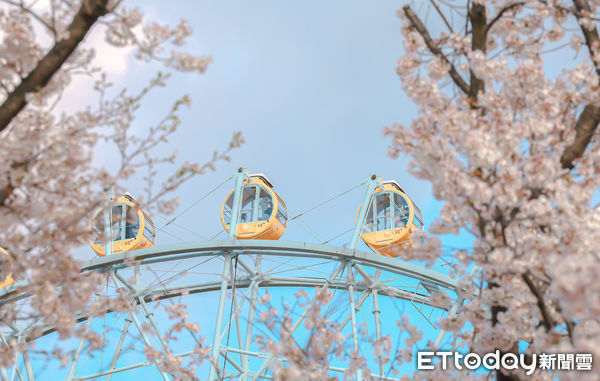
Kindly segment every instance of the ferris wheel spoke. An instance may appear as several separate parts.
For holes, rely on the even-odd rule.
[[[213,339],[211,350],[211,362],[209,374],[209,381],[213,381],[218,367],[217,363],[219,356],[219,348],[221,344],[221,331],[223,319],[223,315],[225,306],[225,301],[229,279],[231,272],[231,254],[226,254],[224,264],[220,290],[219,300],[217,308],[217,316]]]
[[[147,286],[146,285],[146,289],[152,289],[155,285],[160,284],[166,286],[170,281],[174,279],[178,276],[182,275],[197,267],[201,266],[216,258],[214,257],[209,257],[209,258],[194,264],[188,267],[165,279],[161,280],[159,276],[158,278]],[[184,261],[182,259],[174,266],[170,268],[169,272],[172,271]],[[210,275],[218,275],[220,274],[214,273],[204,273]]]
[[[227,355],[230,351],[228,347],[226,346],[221,346],[219,350],[219,352],[220,356],[224,358],[224,363],[228,363],[234,367],[239,372],[243,372],[243,369],[241,365],[237,364],[231,357]],[[226,366],[224,366],[222,370],[223,374],[221,375],[220,379],[229,378],[231,378],[231,375],[227,376],[226,371]]]
[[[377,345],[382,346],[381,337],[381,326],[380,315],[381,311],[379,307],[378,298],[378,290],[374,289],[371,293],[372,301],[372,312],[374,316],[375,324],[376,335]],[[379,374],[383,376],[383,360],[380,355],[378,359]]]
[[[237,260],[239,265],[240,265],[245,272],[250,276],[254,274],[254,270],[247,264],[238,256]]]
[[[292,258],[282,262],[283,261],[278,261],[271,258],[269,258],[265,259],[265,262],[272,262],[277,263],[279,264],[273,267],[268,270],[264,271],[265,274],[269,274],[271,273],[278,268],[284,266],[284,265],[288,265],[296,259],[292,257]]]
[[[362,305],[366,299],[367,299],[370,294],[370,292],[364,292],[361,296],[356,303],[355,307],[356,311],[360,310]],[[351,315],[350,312],[347,316],[339,326],[340,330],[344,329],[345,327],[351,319]]]
[[[135,311],[132,311],[130,314],[133,322],[137,328],[144,343],[149,347],[153,348],[153,346],[146,334],[137,317]],[[111,272],[111,277],[117,289],[121,289],[116,281],[118,280],[124,285],[135,293],[137,290],[127,282],[115,272]],[[161,375],[164,381],[170,381],[166,373],[160,369],[159,364],[157,360],[153,360],[153,363]],[[123,293],[125,291],[120,291]]]
[[[88,319],[87,325],[84,333],[79,343],[79,345],[74,355],[71,365],[70,370],[65,380],[66,381],[72,381],[74,376],[75,375],[77,366],[81,352],[86,341],[85,337],[90,328],[92,322],[92,318]],[[29,374],[28,377],[29,379]]]
[[[145,301],[143,297],[138,296],[137,299],[142,307],[143,310],[145,314],[145,318],[150,321],[150,323],[153,328],[155,332],[155,334],[158,340],[161,345],[161,348],[168,348],[162,337],[162,335],[157,323],[155,319],[154,318],[154,313],[149,310]]]
[[[15,351],[15,356],[10,379],[12,381],[14,381],[16,375],[18,376],[20,381],[24,381],[24,379],[18,365],[18,360],[20,352],[18,351],[19,350]],[[0,341],[1,339],[3,345],[8,346],[9,344],[3,333],[0,330]]]
[[[16,351],[15,356],[14,364],[13,366],[11,376],[11,381],[14,381],[15,377],[15,373],[18,376],[20,381],[23,381],[24,379],[18,365],[18,359],[19,353],[17,352]]]
[[[350,299],[350,310],[352,329],[352,343],[353,347],[354,355],[358,355],[358,343],[356,319],[356,308],[354,290],[354,279],[352,265],[351,263],[346,263],[347,271],[348,291]],[[362,380],[362,375],[360,370],[356,370],[355,374],[358,381]]]
[[[381,284],[387,284],[393,282],[401,283],[402,284],[402,288],[411,289],[415,289],[415,291],[418,287],[418,283],[417,285],[406,280],[404,276],[397,276],[395,277],[387,278],[383,280],[379,280]]]
[[[233,317],[235,316],[236,331],[238,346],[241,341],[241,329],[239,317],[241,313],[241,308],[248,297],[249,292],[251,291],[250,287],[246,290],[246,294],[242,299],[241,305],[238,305],[237,300],[237,291],[235,288],[236,279],[234,274],[234,279],[232,287],[232,296],[231,307],[227,327],[223,332],[220,337],[219,342],[222,342],[227,334],[227,341],[225,347],[228,348],[229,346],[229,338],[231,327],[233,323]],[[228,357],[226,351],[224,355],[223,376],[226,369],[226,364]],[[215,336],[216,334],[219,332],[215,332]]]
[[[132,323],[131,312],[125,319],[125,323],[123,328],[122,328],[120,337],[108,370],[111,371],[115,369],[118,358],[121,352],[122,347],[125,339],[129,330],[130,324]],[[107,376],[106,381],[110,381],[112,377],[112,373]]]
[[[327,272],[318,270],[313,267],[323,266],[332,262],[328,260],[329,261],[325,261],[309,265],[302,265],[292,266],[291,268],[275,272],[271,272],[269,273],[273,275],[276,274],[287,273],[286,272],[302,270],[306,270],[320,274],[326,275],[330,274]]]
[[[153,348],[153,346],[146,334],[135,313],[132,313],[131,315],[133,322],[137,328],[138,332],[139,332],[142,339],[146,346]],[[160,368],[159,364],[157,360],[153,360],[152,362],[161,375],[164,381],[169,381],[169,379],[166,373],[160,369]]]
[[[302,322],[311,309],[313,308],[316,302],[317,298],[313,298],[310,304],[296,321],[290,329],[286,333],[284,339],[291,336]],[[325,291],[343,269],[345,266],[344,262],[340,264],[334,272],[321,287],[320,291]],[[270,355],[263,363],[259,371],[255,375],[252,380],[257,380],[260,376],[268,367],[274,359],[274,355]]]
[[[258,294],[258,288],[259,288],[262,276],[261,270],[263,255],[257,255],[255,262],[255,273],[250,287],[251,293],[249,304],[248,320],[246,330],[243,347],[244,351],[249,351],[250,349],[252,339]],[[249,372],[249,363],[247,354],[240,354],[243,369],[240,380],[245,381]]]

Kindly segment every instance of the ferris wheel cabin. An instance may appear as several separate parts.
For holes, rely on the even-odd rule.
[[[390,257],[397,257],[399,254],[397,248],[409,244],[413,232],[418,229],[423,229],[423,219],[421,211],[416,205],[406,194],[400,185],[395,181],[385,181],[375,190],[371,197],[362,230],[361,237],[365,243],[376,253]]]
[[[97,211],[90,225],[89,230],[92,235],[90,242],[92,249],[100,256],[105,256],[106,248],[107,244],[110,244],[111,253],[115,254],[154,246],[155,237],[156,235],[154,223],[150,218],[140,207],[138,202],[128,193],[117,198],[116,202],[109,208],[102,208]]]
[[[235,239],[252,239],[275,240],[279,239],[286,230],[288,217],[286,204],[277,193],[273,190],[273,186],[269,179],[263,174],[246,174],[241,191],[241,198],[239,206],[237,227],[235,233]],[[221,209],[221,221],[225,230],[229,232],[233,213],[235,189],[229,193],[224,202]]]

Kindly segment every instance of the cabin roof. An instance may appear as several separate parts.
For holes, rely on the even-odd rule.
[[[383,181],[383,185],[389,184],[393,186],[403,193],[407,194],[406,193],[400,185],[394,180]]]
[[[271,182],[267,177],[265,174],[259,173],[255,173],[257,174],[249,174],[250,178],[255,177],[259,178],[269,186],[269,187],[274,188],[273,184]]]

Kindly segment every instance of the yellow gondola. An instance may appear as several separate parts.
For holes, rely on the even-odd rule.
[[[394,181],[386,181],[376,189],[371,198],[361,236],[366,245],[379,254],[390,257],[398,257],[398,247],[409,244],[412,233],[417,229],[422,229],[424,224],[421,211],[407,195],[398,183]]]
[[[6,277],[1,283],[0,281],[0,289],[2,289],[14,283],[14,279],[12,277],[12,273],[9,273]],[[3,257],[3,255],[9,256],[8,252],[0,246],[0,269],[2,266],[2,262],[5,262],[5,259],[1,257]]]
[[[256,239],[277,240],[282,236],[286,229],[288,217],[286,203],[272,190],[273,186],[264,174],[249,174],[243,183],[241,205],[235,238],[240,239]],[[232,213],[234,189],[228,195],[223,203],[221,210],[221,222],[226,231],[229,232]]]
[[[155,236],[155,227],[153,222],[150,218],[140,207],[137,201],[128,193],[117,198],[116,203],[112,205],[110,213],[106,212],[105,208],[99,209],[95,214],[90,225],[89,230],[93,235],[90,241],[90,246],[100,257],[105,255],[108,231],[110,236],[108,240],[111,244],[111,253],[115,254],[154,246]],[[107,224],[110,229],[105,229]]]

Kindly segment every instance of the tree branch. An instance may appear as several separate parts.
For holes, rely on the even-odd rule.
[[[486,49],[487,37],[486,10],[484,5],[478,3],[474,3],[467,13],[470,20],[472,29],[472,52],[478,50],[486,54]],[[478,93],[484,90],[485,86],[484,81],[477,77],[471,69],[470,74],[470,81],[471,85],[468,93],[472,103],[474,106],[476,104]]]
[[[54,27],[48,24],[45,20],[32,10],[26,7],[21,3],[17,3],[16,1],[10,0],[1,0],[1,1],[19,8],[22,12],[26,12],[29,14],[48,29],[53,35],[55,38],[56,36],[56,31]]]
[[[584,35],[589,52],[593,63],[596,69],[597,74],[600,76],[600,68],[594,59],[595,53],[593,47],[600,41],[599,37],[598,32],[596,27],[589,29],[584,26],[580,24],[580,29]],[[577,12],[573,12],[578,21],[582,18],[584,14],[592,15],[592,12],[587,0],[573,0]],[[599,47],[597,45],[596,49]]]
[[[564,169],[572,169],[574,166],[573,161],[582,156],[594,133],[597,128],[600,121],[600,107],[589,105],[587,105],[580,115],[575,125],[576,135],[572,144],[566,147],[561,157],[561,164]]]
[[[0,131],[4,130],[16,115],[27,105],[26,94],[31,92],[35,92],[46,86],[52,77],[62,66],[76,48],[99,17],[105,15],[108,11],[107,6],[108,0],[84,0],[79,10],[68,28],[69,36],[67,39],[57,42],[45,56],[41,59],[37,65],[29,74],[7,97],[0,107]]]
[[[436,0],[430,0],[431,3],[446,25],[451,33],[454,33],[454,31],[452,27],[443,13],[435,1]]]
[[[502,17],[504,13],[514,8],[526,4],[523,2],[518,2],[509,5],[500,10],[496,16],[488,24],[486,28],[486,33],[490,30],[493,25]]]
[[[465,81],[456,70],[453,64],[447,58],[439,47],[435,44],[424,25],[415,13],[409,8],[411,7],[407,5],[402,8],[404,12],[411,24],[423,38],[431,53],[439,57],[443,62],[449,66],[448,72],[454,82],[465,94],[469,93],[470,86]]]
[[[574,166],[573,162],[582,156],[598,126],[600,119],[600,107],[591,105],[587,105],[580,115],[575,125],[576,135],[572,144],[566,148],[561,157],[561,164],[564,169],[572,169]],[[596,62],[594,51],[594,46],[598,47],[600,40],[597,28],[588,29],[582,25],[579,25],[584,35],[591,59],[596,69],[600,80],[600,68]],[[591,15],[591,8],[586,0],[573,0],[577,13],[573,13],[578,20],[586,13]]]
[[[533,293],[537,300],[537,304],[540,311],[542,315],[542,322],[547,332],[551,330],[555,325],[555,323],[549,313],[545,304],[543,296],[539,289],[538,289],[530,278],[528,272],[523,274],[522,273],[522,278],[525,282],[532,293]]]

